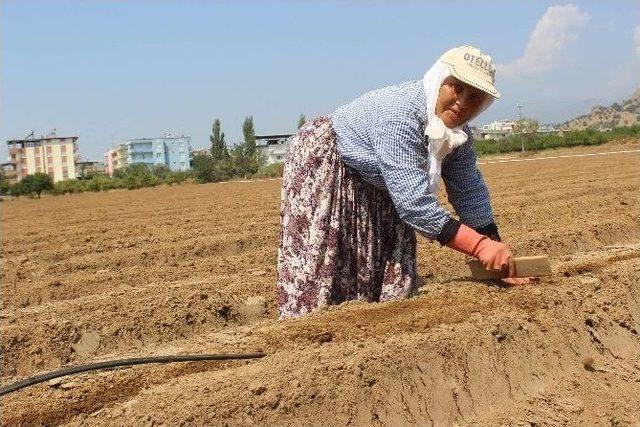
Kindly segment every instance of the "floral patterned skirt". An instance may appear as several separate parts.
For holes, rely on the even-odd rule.
[[[324,305],[332,305],[351,300],[362,300],[371,302],[396,300],[408,297],[413,292],[416,281],[416,237],[413,229],[400,220],[388,193],[365,182],[356,172],[343,163],[337,150],[337,138],[329,117],[320,117],[306,123],[294,137],[289,149],[284,168],[281,205],[281,225],[278,258],[277,300],[281,318],[297,317]]]

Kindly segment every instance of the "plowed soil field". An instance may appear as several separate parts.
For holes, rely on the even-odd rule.
[[[419,270],[423,283],[420,295],[404,301],[379,304],[349,303],[294,320],[278,321],[275,303],[275,267],[279,218],[279,180],[181,186],[17,200],[2,202],[3,277],[1,311],[2,385],[64,366],[111,359],[150,355],[264,351],[268,355],[260,360],[149,365],[76,375],[24,389],[1,397],[1,425],[288,425],[478,425],[591,425],[614,426],[640,425],[640,256],[639,237],[640,144],[632,143],[480,159],[502,235],[518,256],[549,254],[554,274],[526,287],[510,287],[471,280],[464,256],[426,240],[419,239]],[[621,150],[634,152],[576,157],[559,156]]]

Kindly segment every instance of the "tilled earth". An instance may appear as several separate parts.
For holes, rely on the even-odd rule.
[[[640,425],[640,256],[638,216],[640,181],[640,152],[501,163],[502,157],[531,158],[639,149],[638,143],[623,144],[480,159],[502,235],[517,255],[549,254],[555,275],[521,288],[470,280],[464,256],[421,238],[419,245],[419,272],[424,283],[418,296],[405,301],[379,304],[348,303],[295,320],[277,321],[275,301],[275,266],[279,217],[280,180],[194,185],[16,200],[2,203],[3,280],[1,309],[2,385],[63,366],[118,358],[150,355],[265,351],[266,358],[245,362],[206,362],[142,366],[77,375],[14,392],[1,398],[1,425],[455,425]]]

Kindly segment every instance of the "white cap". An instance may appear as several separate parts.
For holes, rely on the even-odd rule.
[[[468,45],[451,49],[444,53],[438,60],[447,66],[452,76],[460,80],[489,94],[497,99],[501,96],[495,87],[495,68],[492,62],[492,58],[488,55],[483,54],[479,49]]]

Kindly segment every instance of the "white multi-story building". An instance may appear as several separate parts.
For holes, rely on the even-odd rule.
[[[492,131],[509,132],[513,132],[513,128],[516,122],[512,120],[498,120],[482,126],[482,131]]]
[[[39,172],[49,174],[54,183],[65,179],[76,178],[76,163],[79,159],[77,151],[77,136],[59,137],[54,134],[50,136],[37,138],[32,136],[26,138],[7,141],[10,158],[10,163],[15,164],[16,180],[19,181],[28,175],[34,174]]]
[[[493,122],[486,124],[479,128],[473,128],[474,138],[478,140],[481,139],[501,139],[513,134],[513,128],[516,122],[512,120],[498,120]]]
[[[274,135],[256,136],[256,146],[260,153],[261,163],[266,166],[276,163],[280,163],[284,162],[285,157],[290,145],[292,134],[284,134],[282,135]]]

